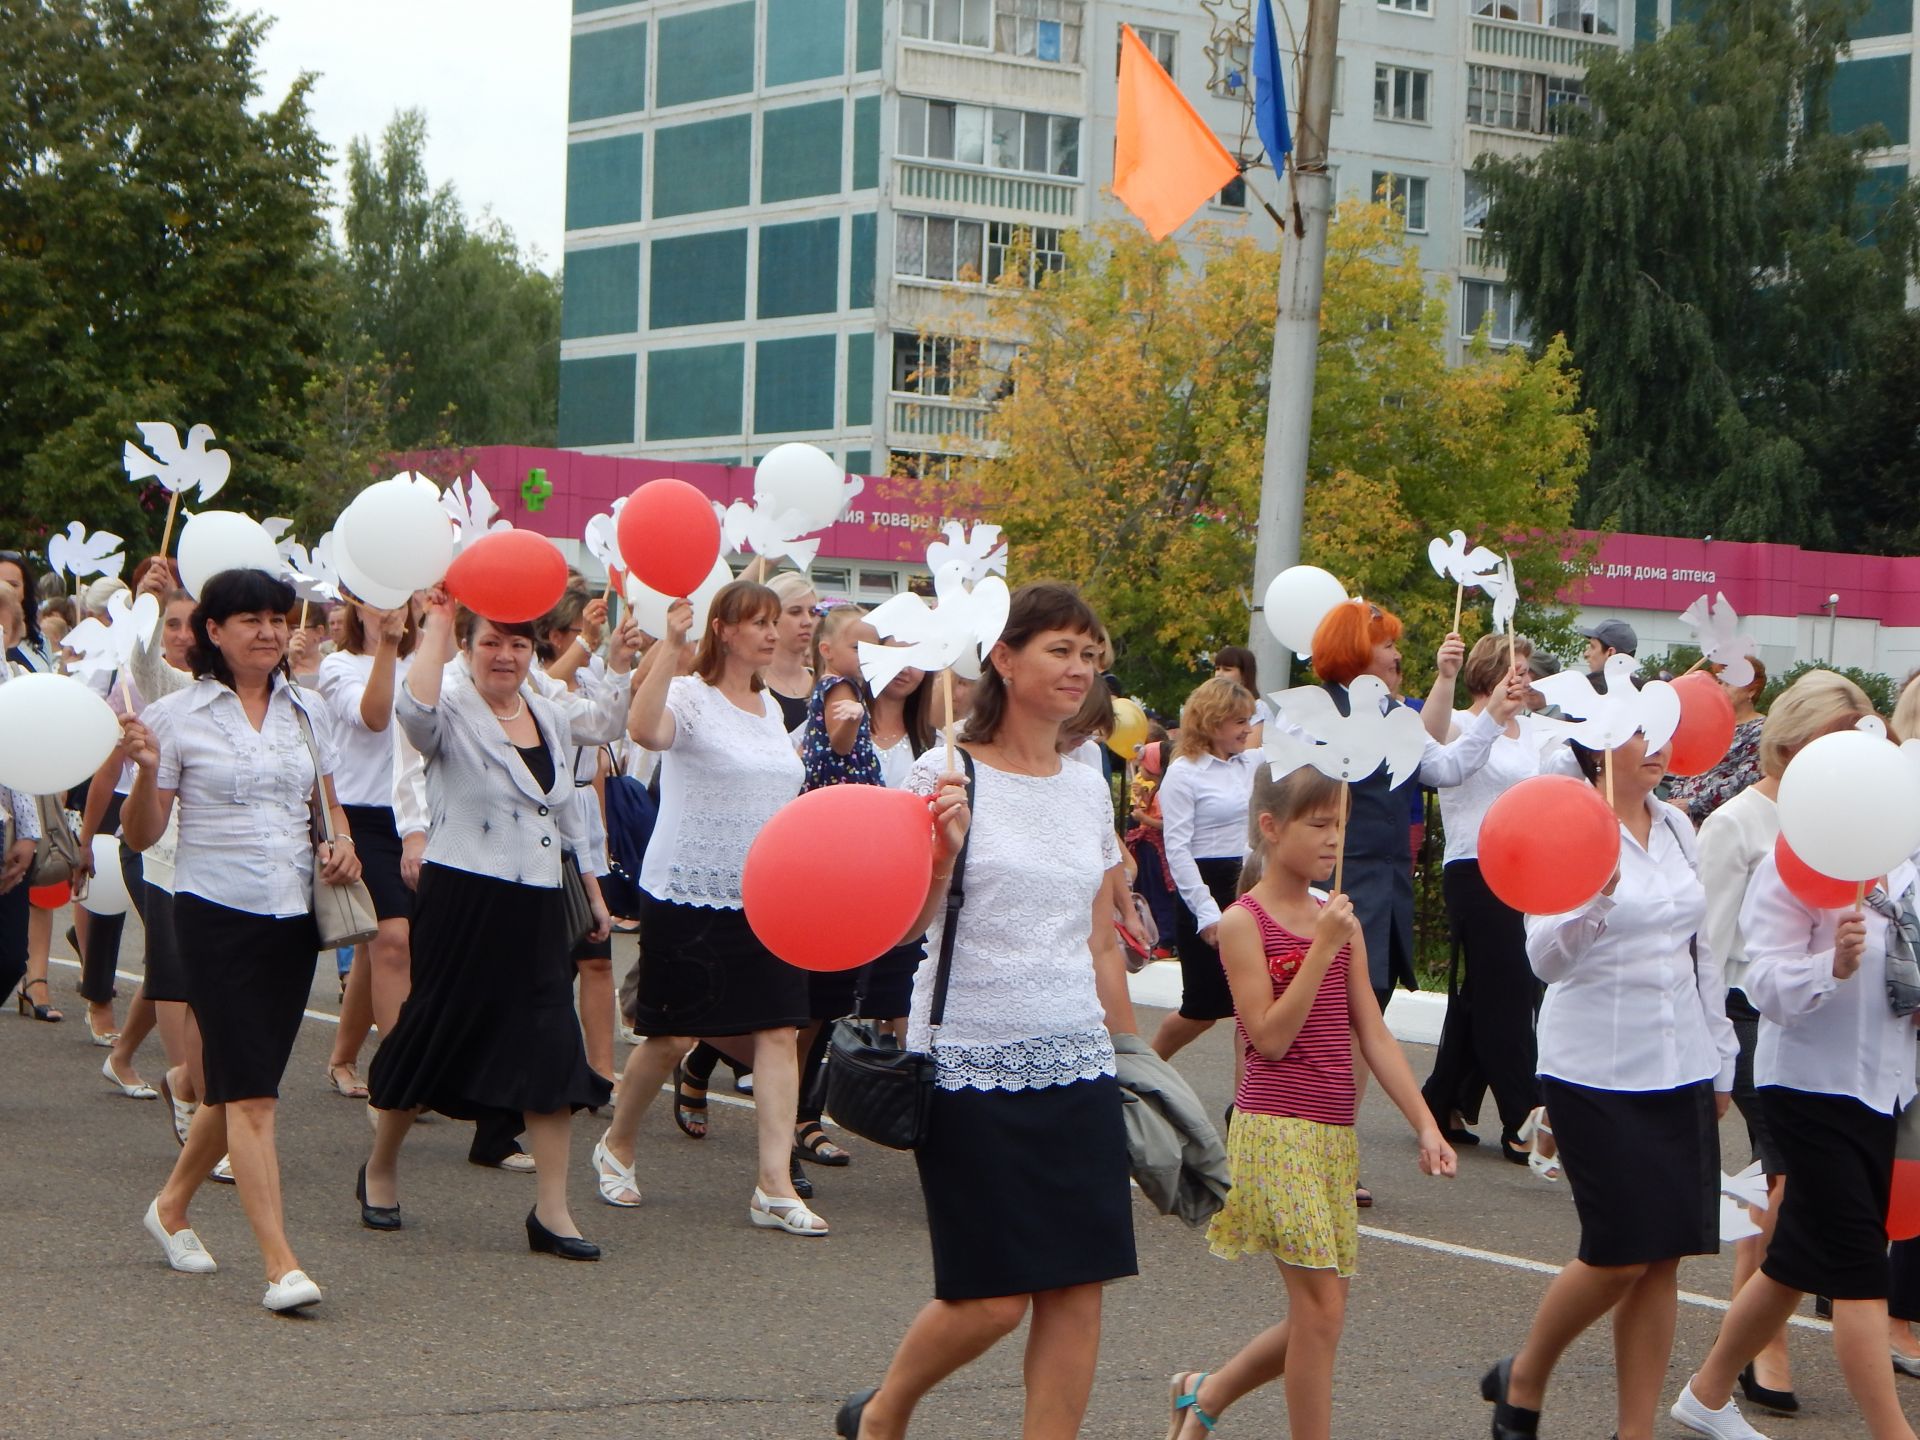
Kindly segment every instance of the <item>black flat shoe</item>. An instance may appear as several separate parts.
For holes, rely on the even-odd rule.
[[[364,1164],[359,1171],[356,1184],[356,1197],[360,1204],[361,1222],[365,1228],[380,1231],[397,1231],[403,1228],[401,1209],[398,1205],[390,1206],[375,1206],[368,1203],[366,1192],[366,1168]]]
[[[1538,1432],[1540,1412],[1510,1405],[1506,1400],[1513,1361],[1511,1356],[1497,1364],[1484,1375],[1480,1383],[1481,1397],[1494,1405],[1491,1426],[1492,1440],[1531,1440]]]
[[[815,1188],[812,1181],[805,1173],[798,1158],[790,1156],[790,1179],[797,1197],[803,1201],[812,1199],[815,1194]]]
[[[835,1434],[843,1440],[859,1440],[860,1429],[865,1409],[877,1393],[877,1386],[854,1394],[845,1401],[838,1412],[835,1423]]]
[[[1738,1383],[1745,1398],[1752,1403],[1777,1413],[1786,1414],[1796,1414],[1800,1408],[1795,1392],[1769,1389],[1758,1384],[1753,1364],[1749,1363],[1738,1375]]]
[[[1445,1137],[1453,1147],[1472,1147],[1477,1146],[1481,1143],[1478,1135],[1470,1130],[1458,1127],[1444,1131]]]
[[[1500,1147],[1503,1158],[1516,1165],[1525,1166],[1529,1164],[1531,1153],[1530,1148],[1517,1142],[1519,1137],[1504,1133],[1500,1136]]]
[[[525,1225],[530,1251],[537,1254],[549,1254],[574,1261],[598,1261],[602,1253],[600,1247],[577,1236],[560,1236],[548,1230],[538,1219],[536,1210],[529,1210]]]

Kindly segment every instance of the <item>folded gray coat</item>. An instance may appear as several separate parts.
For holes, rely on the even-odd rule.
[[[1223,1206],[1230,1186],[1225,1147],[1201,1100],[1183,1077],[1136,1035],[1114,1036],[1117,1078],[1123,1093],[1123,1114],[1133,1178],[1161,1214],[1177,1214],[1192,1227],[1202,1226]]]

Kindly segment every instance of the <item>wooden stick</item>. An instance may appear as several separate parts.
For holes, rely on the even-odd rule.
[[[299,622],[297,628],[303,630],[307,627],[309,601],[303,597],[301,603]]]
[[[170,491],[170,498],[163,533],[163,538],[159,553],[164,558],[168,554],[179,501],[179,491]]]
[[[1603,753],[1603,766],[1606,797],[1609,808],[1613,808],[1614,802],[1614,779],[1613,772],[1612,751],[1608,750]]]
[[[1683,673],[1683,679],[1685,674],[1690,674],[1700,669],[1709,663],[1707,656],[1704,653],[1698,660]]]
[[[1456,602],[1452,626],[1450,633],[1458,633],[1461,622],[1464,596],[1464,584],[1456,584]]]
[[[957,777],[963,773],[959,759],[955,729],[953,673],[950,667],[941,672],[941,688],[945,718],[946,776]]]
[[[770,568],[769,563],[764,555],[756,555],[742,575],[741,579],[756,583],[764,583],[766,569]]]
[[[1854,908],[1856,913],[1863,913],[1867,888],[1867,882],[1863,880],[1856,885],[1856,899]]]
[[[1338,845],[1333,886],[1333,893],[1337,894],[1342,892],[1344,875],[1344,855],[1350,799],[1350,785],[1343,781],[1341,787],[1338,824]]]

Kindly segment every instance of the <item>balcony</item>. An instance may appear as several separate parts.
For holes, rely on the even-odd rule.
[[[1617,37],[1585,34],[1523,22],[1485,17],[1473,19],[1471,30],[1471,47],[1477,54],[1537,64],[1553,65],[1582,71],[1598,56],[1616,51],[1620,43]]]
[[[897,199],[926,201],[992,211],[1017,219],[1049,219],[1075,225],[1081,220],[1079,197],[1084,189],[1083,182],[1054,180],[1038,176],[963,167],[950,167],[937,162],[898,161],[894,191]]]
[[[909,440],[920,440],[940,449],[981,451],[988,448],[987,425],[991,407],[983,403],[935,399],[905,399],[895,396],[891,402],[889,441],[897,445]],[[905,448],[920,448],[908,444]]]

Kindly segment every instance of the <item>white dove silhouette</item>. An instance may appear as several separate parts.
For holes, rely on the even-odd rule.
[[[339,579],[331,558],[334,533],[330,531],[323,534],[309,551],[290,539],[277,547],[281,552],[287,576],[303,600],[312,603],[338,603],[342,598]]]
[[[1303,686],[1269,695],[1283,723],[1266,727],[1261,744],[1276,780],[1308,764],[1331,778],[1349,782],[1364,781],[1385,765],[1396,789],[1415,774],[1423,758],[1428,737],[1417,714],[1403,706],[1392,706],[1386,684],[1376,676],[1360,675],[1349,686],[1349,714],[1341,715],[1330,692],[1318,686]]]
[[[155,477],[173,495],[197,486],[200,501],[208,501],[225,485],[231,470],[231,458],[226,451],[206,448],[216,435],[212,428],[204,423],[191,426],[185,446],[181,445],[174,425],[163,422],[140,422],[136,426],[152,454],[127,441],[123,451],[123,465],[130,481],[138,482]]]
[[[962,522],[949,520],[942,527],[946,539],[930,542],[927,551],[928,566],[936,574],[948,564],[960,564],[965,583],[975,585],[991,573],[1006,574],[1009,548],[1001,539],[1001,526],[984,523],[974,524],[970,536]]]
[[[119,549],[124,543],[122,536],[103,531],[87,534],[81,521],[68,524],[65,534],[55,533],[47,540],[46,553],[49,565],[54,571],[67,570],[78,581],[95,574],[119,576],[124,568],[125,556]]]
[[[1494,632],[1503,632],[1511,626],[1517,607],[1518,594],[1509,559],[1502,557],[1497,571],[1484,577],[1480,585],[1492,599],[1492,624]]]
[[[1755,674],[1751,659],[1757,647],[1751,637],[1737,632],[1741,620],[1722,592],[1717,592],[1713,602],[1704,594],[1684,611],[1679,618],[1694,630],[1704,662],[1723,666],[1719,678],[1730,687],[1739,689],[1751,684]]]
[[[489,488],[476,472],[471,472],[465,483],[456,478],[440,496],[441,507],[448,515],[454,526],[454,549],[456,554],[482,535],[512,528],[509,520],[495,520],[500,508],[492,499]]]
[[[1465,587],[1482,586],[1488,576],[1498,571],[1503,561],[1499,555],[1481,544],[1469,548],[1463,530],[1453,530],[1447,540],[1436,538],[1430,541],[1428,552],[1430,563],[1438,575]]]
[[[930,607],[920,595],[903,592],[884,602],[866,617],[879,635],[907,642],[897,647],[860,642],[860,665],[869,685],[878,692],[903,670],[911,667],[933,672],[960,665],[965,657],[983,662],[1007,623],[1011,596],[1004,581],[993,575],[968,591],[960,564],[949,564],[934,575],[936,604]]]
[[[775,515],[770,512],[765,498],[757,496],[753,502],[737,501],[725,506],[713,501],[714,511],[721,524],[724,549],[737,554],[750,550],[770,561],[786,557],[804,572],[809,570],[820,549],[820,540],[804,538],[823,527],[810,526],[806,514],[792,508]]]
[[[612,502],[609,512],[598,513],[591,517],[584,528],[583,541],[589,553],[600,563],[610,576],[617,570],[624,574],[627,568],[619,547],[618,534],[618,521],[627,497],[620,497]]]
[[[1680,697],[1669,682],[1654,680],[1637,689],[1632,684],[1637,662],[1633,656],[1617,653],[1609,657],[1603,670],[1607,688],[1604,694],[1596,690],[1586,674],[1563,672],[1533,681],[1533,688],[1579,723],[1558,722],[1536,717],[1532,726],[1542,737],[1556,733],[1595,751],[1610,751],[1625,743],[1637,731],[1644,734],[1648,753],[1662,749],[1672,737],[1681,719]]]
[[[159,602],[152,594],[142,594],[131,604],[125,591],[109,598],[106,623],[94,618],[85,619],[71,631],[64,644],[79,657],[69,668],[77,676],[110,674],[129,665],[136,649],[145,650],[152,639],[160,617]]]

